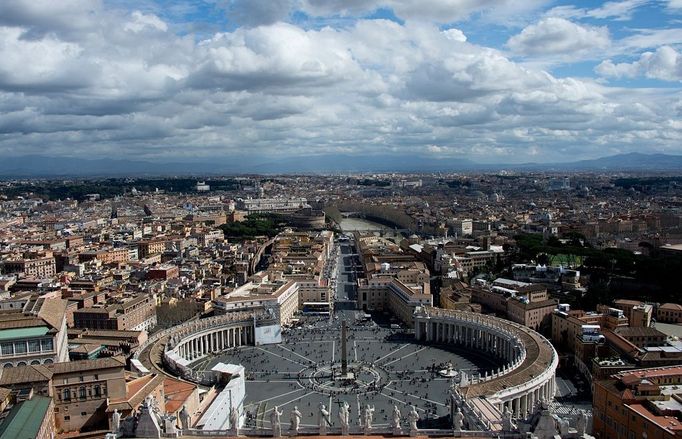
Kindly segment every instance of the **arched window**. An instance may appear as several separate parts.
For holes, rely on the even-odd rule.
[[[101,386],[99,385],[95,385],[94,388],[96,398],[101,396]]]
[[[84,387],[80,387],[79,390],[79,395],[80,399],[85,399],[86,397],[86,388]]]
[[[71,399],[70,389],[64,389],[63,392],[63,400],[68,401]]]

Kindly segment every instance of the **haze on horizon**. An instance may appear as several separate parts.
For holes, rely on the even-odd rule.
[[[0,4],[0,157],[30,155],[172,161],[221,159],[238,156],[261,156],[270,159],[320,154],[339,155],[397,154],[444,158],[462,157],[483,163],[553,162],[586,159],[628,152],[682,154],[682,0],[565,1],[531,0],[96,0],[3,0]]]

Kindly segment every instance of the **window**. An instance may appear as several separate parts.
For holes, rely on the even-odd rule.
[[[65,417],[64,415],[64,420],[67,421],[71,420],[70,419],[70,416],[66,415]]]
[[[26,353],[27,349],[26,342],[24,341],[14,342],[14,349],[16,353]]]
[[[63,400],[68,401],[72,400],[71,399],[70,389],[64,389],[63,392]]]
[[[101,389],[100,385],[95,385],[94,389],[96,398],[101,396]]]
[[[51,351],[54,349],[53,340],[51,339],[42,339],[41,342],[42,350],[45,351]]]
[[[2,355],[12,355],[13,353],[13,343],[9,342],[5,342],[0,344],[0,349],[2,353]]]
[[[79,395],[80,399],[85,399],[86,397],[86,388],[84,387],[80,387],[79,390]]]
[[[81,416],[85,416],[88,414],[85,412],[81,412]]]
[[[29,340],[28,343],[28,348],[29,352],[40,352],[40,340]]]

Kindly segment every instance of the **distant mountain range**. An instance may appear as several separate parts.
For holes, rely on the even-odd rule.
[[[682,155],[629,153],[595,159],[561,163],[483,164],[466,159],[395,155],[370,155],[364,156],[342,155],[324,155],[288,158],[279,160],[257,160],[253,157],[238,157],[207,162],[153,162],[129,160],[69,158],[34,155],[30,156],[8,157],[0,160],[0,176],[5,178],[20,177],[61,177],[138,176],[261,174],[393,172],[438,172],[514,170],[523,171],[552,170],[561,171],[682,171]]]

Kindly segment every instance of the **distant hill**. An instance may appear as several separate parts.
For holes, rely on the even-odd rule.
[[[263,163],[255,166],[253,171],[263,173],[298,173],[337,172],[341,173],[364,172],[432,172],[471,169],[477,168],[478,164],[466,159],[442,159],[430,157],[397,155],[316,155],[318,156],[295,157]]]
[[[563,168],[572,169],[595,170],[603,169],[608,170],[678,170],[682,169],[682,155],[655,154],[633,153],[629,153],[599,158],[591,160],[584,160],[563,164]]]
[[[0,162],[0,176],[7,178],[16,177],[82,177],[105,176],[146,176],[208,174],[234,174],[257,173],[264,174],[313,173],[406,172],[489,171],[504,169],[515,170],[602,171],[682,171],[682,155],[630,153],[594,159],[561,163],[489,164],[480,164],[467,159],[398,155],[322,155],[265,160],[254,157],[237,157],[209,162],[153,162],[130,160],[66,158],[35,155],[3,158]]]
[[[0,176],[11,177],[51,177],[106,176],[129,176],[184,175],[195,173],[237,173],[237,166],[228,164],[178,163],[151,162],[130,160],[104,159],[88,159],[61,157],[52,157],[36,155],[11,157],[0,160]]]

